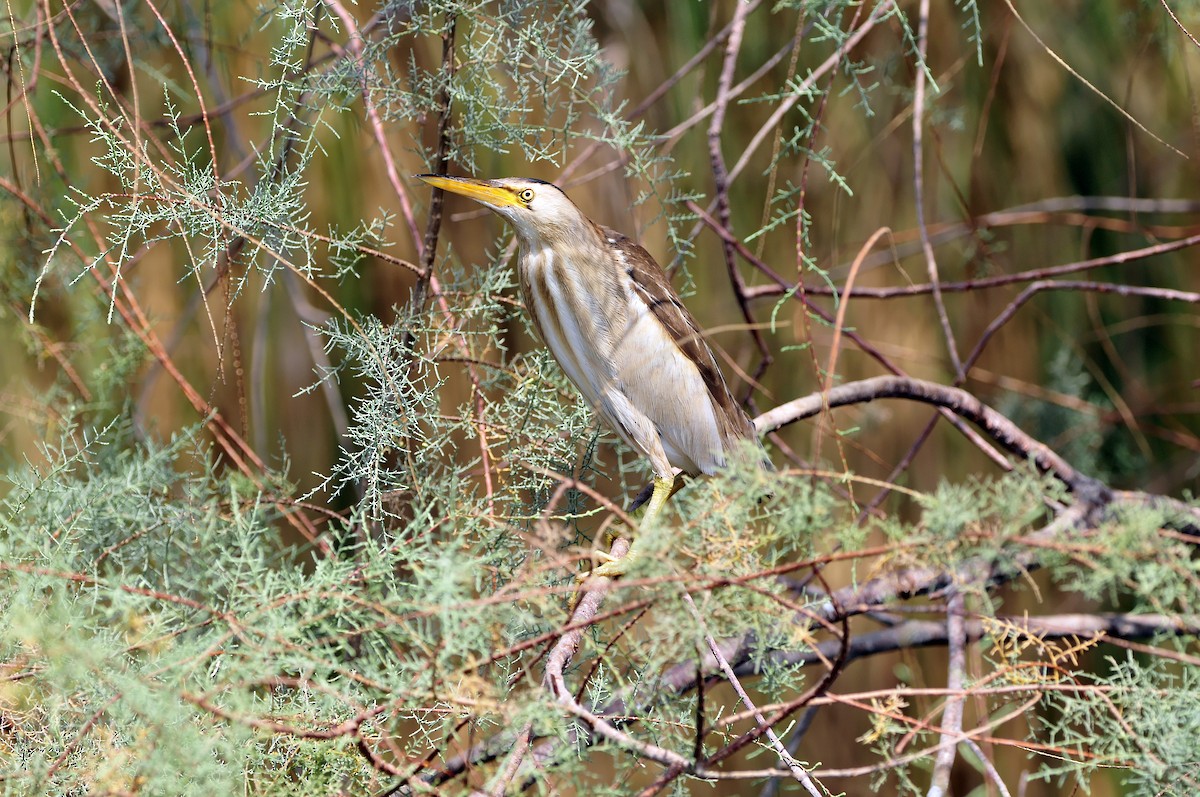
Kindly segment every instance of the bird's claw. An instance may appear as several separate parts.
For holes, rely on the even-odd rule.
[[[575,580],[582,583],[592,579],[617,579],[624,575],[629,566],[624,557],[615,557],[603,551],[592,551],[592,558],[597,559],[600,563],[590,570],[585,570],[575,575]]]
[[[623,558],[616,557],[604,551],[595,550],[590,553],[592,561],[598,563],[588,570],[582,571],[576,575],[576,580],[581,583],[585,582],[593,577],[617,577],[624,572],[617,573],[613,566],[623,562]]]
[[[605,555],[606,561],[592,569],[587,578],[596,578],[601,577],[613,579],[623,577],[629,568],[629,564],[625,558],[617,558]]]
[[[631,537],[630,532],[620,523],[604,526],[601,538],[602,544],[602,548],[593,552],[594,557],[611,559],[613,558],[602,549],[610,549],[616,541],[622,536]]]
[[[575,592],[569,609],[572,613],[576,610],[583,597],[588,590],[590,581],[595,578],[604,578],[615,579],[624,576],[630,564],[628,560],[628,554],[624,557],[619,558],[600,551],[594,551],[592,555],[594,559],[603,561],[587,571],[583,571],[575,575],[576,585]]]
[[[600,561],[600,567],[620,560],[620,558],[602,550],[597,550],[592,553],[593,560]]]

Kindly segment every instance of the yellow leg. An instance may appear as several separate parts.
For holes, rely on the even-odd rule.
[[[654,479],[654,488],[641,522],[646,523],[662,511],[667,501],[673,493],[675,481],[674,477],[660,477]]]
[[[619,559],[614,559],[603,553],[598,553],[598,558],[607,559],[604,563],[595,568],[589,573],[581,573],[579,579],[584,580],[591,577],[601,577],[616,578],[625,574],[635,559],[640,556],[639,537],[635,536],[628,552]],[[640,523],[645,524],[660,513],[673,492],[675,480],[671,477],[655,478],[652,495],[646,506]]]

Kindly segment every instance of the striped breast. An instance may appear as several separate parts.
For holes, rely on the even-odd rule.
[[[606,356],[608,347],[604,342],[612,338],[612,319],[608,312],[603,311],[596,297],[587,290],[553,249],[544,247],[523,253],[520,259],[520,281],[526,306],[540,335],[564,372],[592,407],[600,408],[606,387],[611,384],[613,373]]]
[[[725,433],[700,365],[685,353],[654,307],[654,301],[632,276],[634,266],[626,261],[626,245],[597,252],[568,247],[529,249],[519,257],[523,297],[541,336],[564,371],[599,415],[635,449],[648,458],[659,476],[668,476],[674,466],[690,473],[712,473],[724,464]],[[595,262],[610,262],[617,267],[599,274],[583,270]],[[611,247],[619,241],[607,230],[603,241]],[[698,341],[710,361],[713,357],[702,340]],[[688,348],[695,346],[695,332]]]

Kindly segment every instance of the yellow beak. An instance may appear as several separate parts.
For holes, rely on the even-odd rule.
[[[461,177],[452,177],[427,174],[414,175],[419,179],[434,187],[450,192],[462,195],[490,206],[500,208],[518,205],[519,202],[511,189],[495,185],[490,181]]]

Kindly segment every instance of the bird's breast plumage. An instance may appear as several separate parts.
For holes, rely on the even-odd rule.
[[[595,293],[579,276],[569,254],[548,248],[525,251],[520,258],[520,280],[526,305],[541,336],[566,374],[593,406],[597,405],[607,384],[611,381],[611,369],[608,365],[615,326],[622,324],[622,318],[614,317],[613,308],[601,308]]]
[[[604,230],[600,237],[606,251],[588,251],[587,243],[523,249],[519,257],[520,280],[525,302],[539,333],[566,374],[593,408],[634,448],[649,458],[658,475],[668,475],[673,467],[692,473],[711,473],[723,466],[730,424],[722,422],[710,382],[715,377],[728,402],[732,400],[707,346],[692,327],[687,330],[682,347],[679,335],[663,324],[661,302],[670,302],[672,311],[687,313],[673,294],[659,298],[635,277],[649,255],[623,236]],[[708,360],[700,363],[688,353],[698,346]],[[612,267],[599,271],[590,264],[606,263]]]

